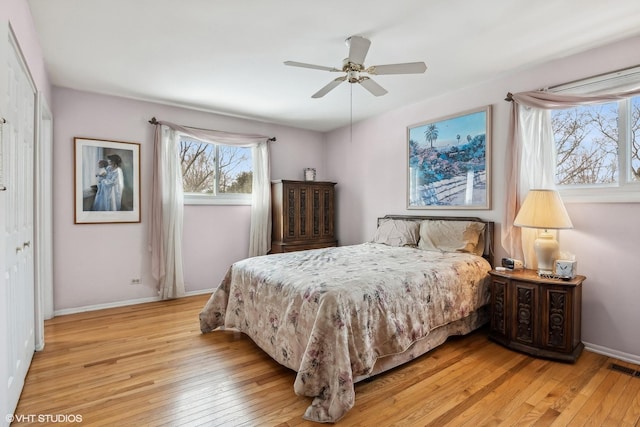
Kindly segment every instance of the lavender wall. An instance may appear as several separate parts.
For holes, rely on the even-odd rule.
[[[324,178],[323,135],[319,133],[169,106],[59,88],[53,88],[53,107],[55,118],[54,141],[54,303],[56,311],[95,305],[108,304],[156,296],[156,281],[151,277],[148,249],[148,227],[153,140],[154,127],[147,122],[151,117],[191,126],[235,132],[258,133],[277,137],[277,142],[271,144],[272,179],[302,179],[303,167],[317,167],[319,180]],[[75,225],[73,221],[73,137],[82,137],[141,143],[142,220],[140,224],[89,224]],[[250,213],[250,206],[186,206],[184,221],[184,271],[187,291],[192,292],[216,287],[230,264],[247,256]],[[141,278],[142,285],[130,285],[132,278]]]
[[[342,244],[358,243],[373,237],[376,217],[389,213],[471,215],[493,220],[499,224],[496,237],[499,241],[505,201],[506,157],[510,104],[502,100],[508,92],[532,90],[637,65],[638,57],[630,53],[640,51],[640,36],[619,43],[570,57],[558,59],[512,75],[499,76],[493,81],[406,107],[354,125],[352,141],[347,128],[337,130],[327,135],[327,162],[330,178],[339,183],[338,204],[338,235]],[[640,203],[622,204],[568,204],[567,208],[575,226],[574,230],[562,231],[560,237],[561,249],[576,254],[580,273],[588,277],[584,285],[582,338],[589,347],[640,363],[640,341],[637,328],[640,323],[640,311],[637,306],[640,296],[640,250],[637,245],[640,240]],[[410,125],[464,111],[485,105],[492,105],[493,118],[492,147],[493,182],[491,210],[469,211],[406,210],[406,128]],[[507,255],[498,243],[496,260]],[[428,84],[429,74],[428,70],[424,77]]]

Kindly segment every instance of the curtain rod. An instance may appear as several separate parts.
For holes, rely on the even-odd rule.
[[[504,99],[504,101],[511,102],[513,102],[513,93],[510,92],[509,91]],[[545,91],[548,89],[541,89],[538,91]]]
[[[160,124],[155,117],[152,117],[148,122],[151,124],[155,125]],[[201,130],[208,131],[212,129],[199,128],[188,126],[184,126],[184,127],[198,130]],[[266,140],[270,142],[274,142],[277,140],[276,137],[271,137]]]
[[[621,75],[626,76],[638,73],[640,73],[640,65],[635,65],[635,66],[624,68],[609,72],[601,73],[590,77],[578,79],[548,87],[540,90],[544,90],[548,91],[563,87],[585,82],[591,81],[594,79],[598,79],[607,77],[611,77],[613,79]],[[504,100],[509,102],[513,102],[513,94],[510,92],[508,92]]]

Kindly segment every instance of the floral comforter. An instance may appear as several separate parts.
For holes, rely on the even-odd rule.
[[[231,328],[243,332],[279,363],[298,372],[293,388],[298,395],[314,397],[312,404],[306,410],[304,418],[319,422],[336,422],[353,407],[355,396],[353,378],[370,373],[378,357],[401,353],[417,340],[428,335],[433,329],[465,317],[489,301],[488,279],[489,263],[483,258],[470,254],[434,252],[405,247],[393,247],[371,243],[358,245],[271,255],[246,259],[232,265],[200,314],[200,324],[203,334],[218,328]]]

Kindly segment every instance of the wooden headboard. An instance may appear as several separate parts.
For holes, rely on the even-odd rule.
[[[477,217],[465,217],[443,216],[427,216],[405,215],[394,215],[390,214],[378,219],[377,224],[379,225],[382,220],[391,219],[411,221],[419,222],[425,220],[463,221],[473,221],[485,224],[484,237],[484,242],[485,244],[483,254],[482,256],[490,263],[493,268],[494,265],[494,222],[481,219]]]

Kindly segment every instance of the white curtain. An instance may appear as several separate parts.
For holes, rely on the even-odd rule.
[[[182,268],[183,189],[179,149],[181,135],[189,136],[206,142],[248,147],[252,147],[253,167],[252,197],[249,256],[266,255],[270,248],[271,236],[271,200],[268,137],[259,135],[230,133],[212,130],[190,128],[163,121],[156,121],[151,209],[150,244],[152,271],[153,276],[160,284],[160,295],[163,299],[176,298],[184,295],[184,282]]]
[[[570,108],[576,106],[621,100],[634,96],[640,95],[640,88],[636,88],[630,90],[614,93],[585,96],[579,95],[568,95],[534,91],[507,95],[512,104],[509,132],[510,149],[507,160],[511,167],[507,174],[507,205],[505,211],[505,218],[502,224],[502,246],[512,257],[524,260],[528,268],[537,269],[537,262],[532,250],[533,242],[537,236],[537,231],[513,226],[513,222],[521,205],[529,190],[535,188],[554,189],[555,185],[556,148],[549,110]]]
[[[159,294],[162,299],[178,298],[185,295],[182,258],[183,200],[182,172],[179,153],[180,141],[180,134],[175,130],[163,125],[157,125],[154,143],[153,186],[152,195],[151,228],[152,275],[159,283]]]
[[[550,111],[537,108],[518,105],[517,112],[519,117],[521,150],[520,151],[520,164],[525,166],[521,168],[517,181],[519,190],[518,197],[518,205],[521,206],[529,190],[534,189],[555,189],[555,179],[556,150],[551,122]],[[523,260],[526,267],[532,269],[537,269],[537,261],[533,247],[540,230],[528,228],[521,228],[521,235],[522,243],[521,248],[522,254],[516,257]]]
[[[272,231],[270,168],[268,143],[265,141],[253,145],[252,151],[253,167],[252,196],[251,219],[249,250],[249,257],[263,255],[267,254],[271,246],[271,229]]]

